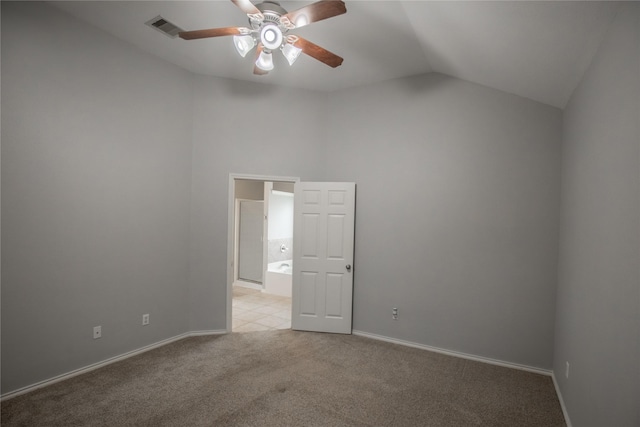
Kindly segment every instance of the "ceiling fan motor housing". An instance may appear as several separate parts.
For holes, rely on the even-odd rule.
[[[288,13],[287,10],[282,7],[278,2],[270,1],[266,1],[256,5],[256,8],[262,12],[263,14],[270,13],[279,17]]]
[[[268,50],[274,50],[280,48],[285,40],[283,36],[289,29],[294,27],[285,19],[280,18],[287,14],[287,10],[281,7],[279,3],[270,1],[266,1],[256,5],[256,8],[262,12],[263,20],[257,20],[250,17],[249,21],[252,28],[257,34],[265,49]]]

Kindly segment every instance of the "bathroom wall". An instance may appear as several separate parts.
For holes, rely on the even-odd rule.
[[[268,228],[268,263],[279,261],[288,260],[292,258],[293,232],[293,216],[294,200],[293,195],[285,195],[272,192],[269,199]],[[283,244],[287,248],[283,252],[281,249]]]
[[[260,200],[264,200],[264,184],[262,181],[246,180],[236,180],[235,187],[235,199]]]
[[[290,182],[273,182],[273,189],[275,190],[292,193],[294,192],[294,183]]]

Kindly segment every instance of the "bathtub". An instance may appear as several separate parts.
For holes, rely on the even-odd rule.
[[[286,261],[281,261],[269,263],[265,277],[264,292],[272,294],[290,297],[292,296],[292,260],[284,260]]]

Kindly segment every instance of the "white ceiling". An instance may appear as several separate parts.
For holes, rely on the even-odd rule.
[[[145,22],[159,15],[186,30],[248,25],[247,18],[230,0],[212,1],[56,1],[52,4],[148,52],[195,73],[325,91],[330,91],[433,71],[446,74],[563,108],[590,62],[619,6],[617,2],[571,1],[539,1],[458,2],[345,0],[348,13],[289,32],[304,37],[344,58],[343,66],[333,69],[304,54],[291,68],[281,55],[274,55],[276,68],[266,76],[254,76],[252,57],[241,58],[235,50],[230,37],[186,41],[178,38],[172,39],[146,26]],[[281,6],[290,11],[313,2],[281,1]]]

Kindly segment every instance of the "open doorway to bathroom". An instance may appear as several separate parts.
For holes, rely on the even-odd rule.
[[[252,332],[291,328],[292,264],[293,232],[293,187],[298,178],[266,177],[230,175],[230,216],[233,235],[230,240],[232,257],[231,264],[232,275],[229,288],[227,330],[234,332]]]

